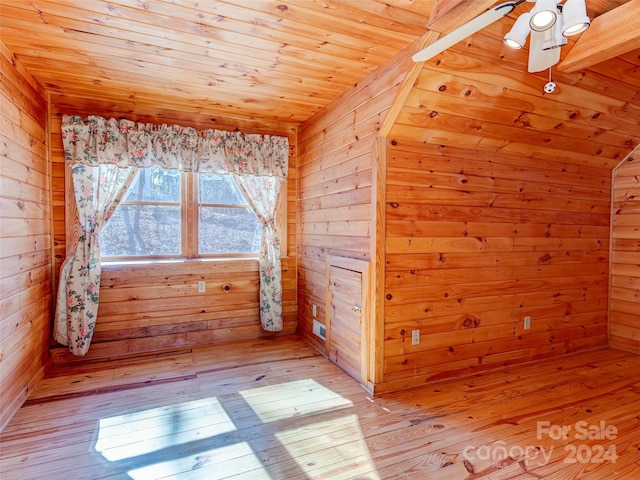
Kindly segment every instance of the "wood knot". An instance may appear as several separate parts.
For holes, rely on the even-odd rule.
[[[479,320],[476,318],[472,317],[468,317],[464,319],[463,323],[463,327],[466,328],[475,328],[479,326]]]
[[[550,254],[548,253],[539,258],[538,263],[542,264],[544,263],[548,263],[552,258]]]

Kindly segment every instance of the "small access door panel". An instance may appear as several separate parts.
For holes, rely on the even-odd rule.
[[[366,317],[367,305],[366,301],[368,262],[342,257],[329,256],[327,260],[327,274],[329,282],[327,296],[327,314],[328,318],[327,335],[327,354],[329,359],[350,375],[363,384],[367,386],[368,356],[368,328]]]

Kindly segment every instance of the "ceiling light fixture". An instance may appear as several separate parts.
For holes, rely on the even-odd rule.
[[[586,13],[585,0],[535,0],[515,0],[500,4],[482,13],[415,53],[411,58],[416,62],[425,62],[464,39],[508,15],[518,6],[526,2],[535,4],[531,11],[521,14],[515,21],[511,30],[503,37],[503,44],[514,49],[523,49],[529,36],[528,69],[529,73],[540,72],[557,64],[560,60],[561,47],[567,44],[566,36],[575,35],[584,31],[590,26],[590,20]]]
[[[559,48],[567,44],[567,36],[575,35],[584,31],[590,26],[590,20],[586,13],[585,0],[566,0],[564,4],[559,5],[559,0],[527,0],[536,3],[531,11],[520,15],[509,32],[503,38],[504,44],[513,49],[522,49],[526,43],[527,36],[531,35],[533,45],[533,35],[536,34],[536,48],[540,47],[544,50]],[[544,30],[540,28],[551,23],[551,17],[554,22]],[[537,28],[531,28],[536,22]],[[548,58],[546,62],[552,61]],[[548,67],[540,67],[543,69]]]
[[[527,38],[531,30],[529,22],[530,22],[531,12],[527,12],[520,15],[509,32],[504,36],[503,41],[508,47],[515,49],[522,49],[526,43]]]
[[[563,6],[563,15],[564,17],[562,33],[565,36],[572,36],[581,33],[590,27],[590,20],[586,12],[585,0],[566,0]]]
[[[531,29],[538,32],[547,30],[554,26],[557,20],[558,0],[537,0],[535,5],[531,13],[530,24]]]

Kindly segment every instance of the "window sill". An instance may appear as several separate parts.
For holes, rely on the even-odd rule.
[[[110,261],[108,260],[101,263],[103,271],[108,272],[127,270],[132,270],[141,271],[167,267],[181,271],[186,270],[205,270],[254,271],[258,270],[258,257],[216,257],[214,258],[207,258],[185,259],[181,258],[175,259],[119,260]],[[289,257],[282,257],[281,260],[282,271],[288,271]]]

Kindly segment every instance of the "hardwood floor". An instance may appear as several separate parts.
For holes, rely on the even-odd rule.
[[[640,357],[607,348],[442,382],[409,391],[371,398],[355,381],[295,336],[288,337],[179,351],[133,360],[70,366],[50,372],[1,435],[0,476],[3,480],[46,479],[238,479],[455,479],[640,479]]]

